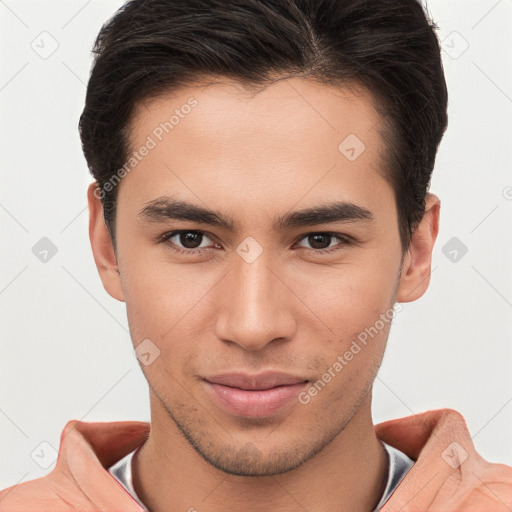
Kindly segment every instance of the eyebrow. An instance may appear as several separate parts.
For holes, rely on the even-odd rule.
[[[149,222],[164,222],[168,220],[178,220],[195,222],[225,229],[230,232],[236,232],[236,222],[230,217],[218,212],[169,196],[165,196],[149,201],[139,212],[138,217]],[[273,230],[283,230],[296,227],[316,225],[339,222],[361,222],[370,223],[374,221],[373,213],[365,207],[353,203],[342,201],[337,201],[285,214],[274,219]]]

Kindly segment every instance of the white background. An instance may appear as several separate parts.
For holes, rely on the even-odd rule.
[[[70,418],[88,421],[149,420],[148,387],[132,351],[124,307],[104,292],[94,264],[87,234],[86,186],[92,181],[82,154],[77,128],[91,62],[90,49],[101,24],[121,5],[122,1],[30,1],[1,0],[0,5],[1,33],[0,100],[1,104],[0,199],[0,488],[45,475],[55,464],[43,470],[30,455],[43,441],[58,450],[61,430]],[[428,1],[429,10],[440,27],[449,97],[449,127],[439,152],[431,188],[442,200],[441,228],[433,257],[431,289],[417,303],[407,304],[395,320],[385,358],[374,388],[374,423],[431,409],[449,407],[462,412],[479,453],[489,460],[512,465],[511,315],[512,311],[512,199],[512,67],[512,0],[467,1]],[[58,252],[44,264],[31,251],[42,237],[50,238]],[[455,236],[469,249],[456,263],[445,256],[442,248]],[[58,42],[58,49],[44,60],[30,46],[42,45],[48,52]]]

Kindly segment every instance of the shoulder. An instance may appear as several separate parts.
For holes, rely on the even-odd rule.
[[[512,468],[506,465],[491,463],[478,456],[480,460],[474,466],[461,471],[454,471],[446,477],[431,506],[433,510],[452,510],[472,512],[507,510],[512,510]]]
[[[69,420],[61,432],[59,452],[55,467],[50,473],[40,478],[16,484],[0,491],[0,511],[5,512],[35,511],[40,512],[63,512],[81,510],[116,510],[120,505],[124,511],[141,510],[118,482],[106,469],[146,439],[150,427],[149,423],[133,421],[111,422],[86,422],[75,420]]]
[[[73,484],[72,480],[69,480],[67,485],[64,481],[59,481],[52,472],[43,477],[14,485],[0,491],[0,510],[3,512],[14,512],[36,510],[39,512],[54,512],[58,510],[62,512],[76,510],[76,506],[91,506],[92,504]]]
[[[483,511],[512,510],[512,468],[506,465],[489,462],[480,455],[475,447],[463,416],[457,411],[450,409],[440,409],[386,422],[377,426],[376,431],[379,437],[406,454],[416,462],[398,487],[382,511],[389,511],[397,509],[407,512],[414,510],[443,511]]]

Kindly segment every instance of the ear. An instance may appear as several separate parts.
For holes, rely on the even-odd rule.
[[[431,265],[432,253],[435,241],[437,237],[439,228],[440,204],[439,198],[433,194],[429,193],[426,198],[425,213],[420,223],[413,233],[411,243],[409,249],[404,258],[400,280],[396,300],[398,302],[411,302],[421,297],[426,291],[430,283]]]
[[[104,220],[103,207],[100,198],[100,189],[96,181],[88,186],[89,227],[89,235],[93,254],[100,278],[106,291],[114,298],[120,301],[124,301],[124,296],[121,284],[117,259],[112,242],[110,234]]]

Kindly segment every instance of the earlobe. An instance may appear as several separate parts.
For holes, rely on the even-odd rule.
[[[397,302],[411,302],[423,296],[428,288],[430,281],[432,254],[439,229],[440,201],[438,197],[433,194],[429,193],[426,198],[425,212],[423,217],[413,234],[410,246],[408,251],[404,258],[398,291],[396,299]]]
[[[114,298],[120,301],[124,301],[124,296],[119,273],[118,263],[110,235],[104,220],[103,207],[101,201],[97,182],[93,182],[88,188],[89,226],[89,235],[93,254],[96,265],[105,290]]]

